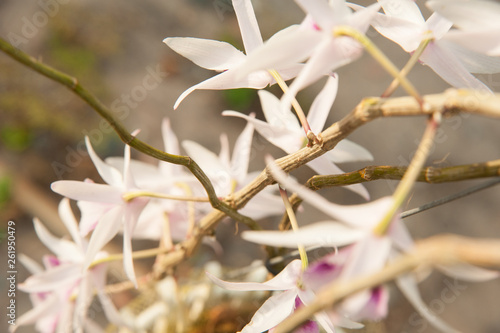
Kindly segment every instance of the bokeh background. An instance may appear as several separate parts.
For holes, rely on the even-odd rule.
[[[222,117],[221,111],[230,109],[262,116],[256,92],[252,90],[217,91],[196,91],[187,98],[176,111],[172,109],[175,100],[185,89],[211,76],[211,72],[200,68],[170,50],[162,41],[165,37],[186,36],[224,40],[242,49],[238,26],[229,0],[190,0],[96,1],[45,0],[35,1],[0,0],[0,35],[18,44],[19,48],[42,61],[75,77],[105,104],[123,106],[122,120],[129,130],[140,128],[142,140],[161,148],[160,123],[162,118],[169,117],[179,140],[189,139],[199,142],[214,151],[219,152],[219,134],[225,132],[234,140],[246,123],[242,120]],[[19,64],[0,53],[0,225],[3,234],[8,220],[16,221],[17,253],[24,253],[39,261],[48,250],[38,241],[32,227],[32,216],[39,216],[54,234],[66,234],[55,213],[60,197],[50,191],[50,183],[60,179],[100,179],[83,148],[83,137],[89,134],[100,157],[119,156],[123,153],[123,145],[115,134],[103,132],[100,117],[68,90]],[[433,272],[420,286],[423,297],[441,317],[464,332],[500,332],[500,284],[499,280],[478,284],[460,283],[460,289],[450,289],[454,279]],[[415,240],[440,233],[453,233],[474,237],[500,237],[500,189],[495,187],[406,219]],[[427,164],[435,166],[448,166],[493,160],[500,157],[500,122],[495,119],[461,116],[444,120],[444,139],[437,142]],[[375,158],[373,165],[407,165],[417,146],[425,125],[424,117],[392,119],[379,119],[360,128],[348,138],[371,150]],[[392,80],[371,57],[365,54],[360,60],[339,70],[340,88],[328,124],[341,119],[364,97],[380,95]],[[359,332],[436,332],[415,314],[415,311],[391,284],[391,313],[385,321],[368,326]],[[288,25],[300,22],[304,14],[292,0],[253,0],[264,40]],[[265,257],[259,247],[244,243],[235,232],[235,224],[227,222],[218,227],[217,236],[226,251],[222,258],[208,253],[201,261],[215,258],[228,267],[237,268],[250,264],[256,256]],[[467,181],[453,184],[417,184],[405,208],[412,208],[471,186],[482,181]],[[417,66],[409,76],[422,94],[443,92],[449,86],[425,66]],[[370,30],[369,35],[400,68],[409,57],[398,47]],[[330,189],[320,191],[331,200],[341,204],[361,203],[361,199],[343,189]],[[390,181],[378,181],[366,185],[373,199],[392,193],[397,183]],[[301,92],[299,99],[306,111],[323,81]],[[157,73],[158,84],[141,95],[136,92],[151,72]],[[298,219],[305,224],[318,220],[323,215],[306,206]],[[28,297],[18,290],[18,317],[32,306]],[[500,77],[493,75],[480,75],[496,92],[500,89]],[[251,171],[264,168],[263,154],[251,160]],[[314,173],[303,167],[293,175],[304,181]],[[367,165],[362,163],[342,164],[344,171],[352,171]],[[29,274],[18,264],[17,282],[23,282]],[[139,270],[147,271],[152,263],[146,260],[136,264]],[[451,291],[457,296],[450,302],[443,301],[442,294]],[[284,153],[271,147],[261,151],[279,157]],[[2,309],[6,284],[6,280],[0,280]],[[276,226],[277,219],[264,221],[265,228]],[[144,155],[134,153],[134,158],[154,162]],[[6,258],[1,255],[0,268],[5,272]],[[156,246],[142,241],[136,248]],[[33,327],[23,327],[18,332],[33,332]],[[5,254],[6,242],[2,241],[0,248]],[[280,94],[275,86],[270,91]],[[256,134],[255,140],[265,141]],[[115,299],[118,305],[125,300]]]

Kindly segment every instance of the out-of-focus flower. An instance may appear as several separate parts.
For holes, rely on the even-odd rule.
[[[249,121],[247,125],[239,136],[234,146],[232,155],[230,158],[229,149],[229,143],[226,135],[222,134],[220,138],[221,148],[219,155],[217,155],[201,145],[192,141],[183,141],[182,145],[187,152],[199,165],[204,171],[210,179],[216,191],[219,196],[226,196],[231,194],[240,189],[256,177],[257,173],[248,173],[250,158],[253,153],[252,141],[254,130],[254,125]],[[240,212],[253,218],[257,219],[272,215],[282,214],[284,210],[280,196],[273,194],[270,189],[261,192],[248,203]],[[254,119],[254,114],[248,118]]]
[[[165,43],[176,52],[189,59],[201,67],[223,73],[219,74],[193,86],[183,92],[174,104],[175,110],[184,98],[196,89],[206,89],[217,90],[241,88],[248,88],[261,89],[275,82],[272,76],[265,70],[255,71],[244,76],[238,76],[235,70],[245,64],[247,56],[263,43],[260,31],[252,5],[251,0],[233,0],[233,7],[237,17],[246,54],[238,50],[233,46],[225,42],[213,40],[195,38],[173,37],[164,39]],[[298,63],[289,65],[273,67],[286,80],[294,77],[302,67]],[[275,37],[287,31],[285,30],[277,33]]]
[[[258,92],[266,121],[256,119],[235,111],[224,111],[223,115],[240,117],[245,119],[254,125],[256,130],[271,143],[280,148],[290,155],[306,145],[308,141],[304,131],[295,116],[290,109],[285,109],[279,99],[269,92],[263,90]],[[334,149],[306,164],[320,174],[340,174],[344,172],[333,163],[338,163],[373,160],[373,156],[364,148],[348,140],[341,140]],[[307,116],[307,120],[313,132],[318,134],[323,129],[329,113],[336,96],[338,84],[338,76],[330,76],[321,92],[316,97]],[[368,199],[369,195],[365,187],[360,184],[345,187]]]
[[[33,304],[33,308],[18,318],[16,325],[11,328],[12,333],[16,327],[31,324],[35,324],[38,331],[46,333],[61,332],[100,332],[98,326],[87,317],[87,311],[95,292],[97,292],[104,310],[110,321],[117,324],[121,324],[121,319],[115,307],[104,291],[107,268],[107,264],[99,264],[87,270],[84,266],[85,254],[87,250],[87,242],[81,236],[78,230],[77,222],[70,208],[69,200],[64,198],[59,205],[59,213],[62,220],[73,240],[59,239],[51,234],[38,219],[34,219],[35,230],[41,242],[55,254],[43,257],[45,269],[31,259],[25,256],[20,256],[20,260],[32,274],[27,280],[19,285],[20,290],[29,293]],[[99,252],[96,257],[105,257],[107,253]]]
[[[102,178],[107,184],[97,184],[90,181],[83,182],[77,181],[55,181],[51,186],[53,191],[74,200],[87,202],[89,203],[79,207],[84,209],[82,213],[94,217],[85,221],[97,221],[91,236],[85,259],[85,266],[89,267],[96,255],[119,231],[123,231],[123,261],[126,274],[130,280],[137,284],[133,265],[131,239],[140,214],[148,202],[148,198],[138,197],[126,201],[123,196],[128,193],[138,189],[135,183],[130,170],[130,147],[126,144],[123,170],[123,174],[115,168],[101,160],[94,151],[87,136],[86,138],[87,150],[97,170]],[[91,230],[91,227],[86,226],[85,230]]]
[[[454,87],[490,91],[488,87],[470,73],[493,73],[500,72],[500,58],[490,57],[464,47],[446,38],[453,23],[435,12],[425,21],[416,3],[411,0],[397,0],[395,1],[380,1],[385,14],[377,14],[372,25],[379,33],[398,44],[407,52],[411,53],[415,51],[423,40],[432,39],[419,58],[421,62],[433,69],[440,77]]]

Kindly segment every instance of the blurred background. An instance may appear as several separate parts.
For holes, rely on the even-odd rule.
[[[160,121],[167,116],[180,140],[194,140],[216,152],[220,150],[219,135],[225,131],[233,142],[245,125],[243,120],[220,116],[221,111],[230,109],[246,113],[254,112],[263,117],[255,90],[195,91],[174,111],[172,107],[178,96],[187,88],[213,75],[170,50],[162,41],[166,37],[196,37],[227,41],[243,50],[238,26],[230,0],[204,0],[82,1],[52,0],[28,1],[0,0],[0,35],[34,57],[75,77],[105,104],[122,107],[119,116],[129,130],[141,128],[140,139],[162,149]],[[60,179],[72,180],[100,179],[84,149],[84,136],[89,135],[98,154],[103,157],[123,155],[123,145],[115,134],[103,129],[102,121],[93,110],[67,89],[43,77],[0,53],[0,230],[4,236],[8,220],[16,222],[17,253],[24,253],[38,261],[48,250],[36,239],[31,220],[36,214],[56,236],[67,234],[58,219],[56,210],[60,197],[50,191],[50,183]],[[450,278],[433,272],[420,286],[423,297],[436,313],[463,332],[500,332],[500,284],[499,280],[478,284],[459,283],[461,288],[452,290],[456,296],[453,302],[444,302],[441,295],[455,282]],[[500,188],[495,187],[406,219],[415,240],[440,233],[453,233],[474,237],[500,237]],[[442,139],[435,146],[426,164],[439,167],[494,160],[500,157],[500,121],[473,116],[459,116],[444,120]],[[423,117],[393,119],[378,119],[355,131],[349,138],[367,148],[376,158],[371,165],[408,165],[426,125]],[[366,53],[360,60],[339,70],[340,85],[338,94],[327,124],[331,124],[346,115],[363,97],[380,95],[393,79]],[[368,325],[362,332],[434,332],[391,284],[391,309],[389,317],[382,322]],[[253,0],[254,6],[263,37],[267,39],[278,30],[301,21],[303,13],[292,0]],[[257,246],[246,244],[239,238],[233,223],[222,223],[216,232],[226,252],[222,258],[206,252],[198,262],[216,258],[226,267],[235,268],[247,266],[257,257],[264,258],[264,252]],[[480,180],[448,184],[417,184],[406,208],[412,208],[484,181]],[[443,92],[449,86],[425,66],[417,66],[408,77],[422,94]],[[401,69],[409,57],[398,47],[370,30],[369,35]],[[362,199],[343,189],[325,189],[320,192],[334,202],[344,204],[361,203]],[[366,185],[373,199],[391,194],[398,182],[380,180]],[[306,111],[324,80],[302,92],[298,99]],[[316,221],[324,216],[307,206],[298,218],[304,224]],[[18,290],[18,317],[32,307],[28,297]],[[500,88],[500,77],[493,75],[477,76],[497,92]],[[261,154],[251,161],[250,171],[261,170],[265,165]],[[293,174],[303,182],[313,175],[311,170],[303,168]],[[17,282],[23,282],[29,275],[18,262]],[[340,166],[346,171],[356,170],[369,164],[351,163]],[[149,271],[152,262],[145,260],[136,263],[138,270]],[[263,150],[277,158],[284,155],[280,150],[270,147]],[[275,228],[279,217],[262,222],[265,228]],[[154,247],[155,243],[139,242],[134,249]],[[156,84],[141,90],[148,75]],[[133,158],[154,162],[146,156],[134,152]],[[115,299],[119,307],[130,295]],[[33,332],[33,327],[23,327],[17,332]],[[2,256],[0,267],[6,272],[6,259]],[[5,294],[6,280],[1,280],[0,288]],[[1,241],[1,252],[6,251],[6,241]],[[281,95],[275,86],[270,91]],[[256,133],[255,139],[264,142]]]

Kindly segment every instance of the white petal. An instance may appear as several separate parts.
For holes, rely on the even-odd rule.
[[[82,254],[81,249],[74,243],[70,241],[60,238],[53,236],[37,218],[34,218],[33,220],[36,233],[38,237],[47,248],[52,252],[57,255],[58,259],[62,261],[77,262],[82,260]]]
[[[54,315],[61,310],[61,305],[57,295],[53,294],[49,294],[41,303],[36,304],[33,308],[16,319],[16,325],[9,327],[9,332],[13,333],[17,328],[21,326],[33,324],[41,320],[50,316]]]
[[[361,146],[349,140],[344,139],[337,144],[334,149],[325,154],[332,162],[337,163],[355,162],[362,161],[373,161],[373,156],[368,150]]]
[[[473,1],[455,0],[441,0],[437,1],[427,1],[426,5],[433,10],[443,16],[452,21],[454,24],[463,29],[473,30],[485,28],[492,28],[500,26],[499,15],[500,17],[500,4],[494,1],[485,1],[477,0]]]
[[[366,236],[367,232],[361,229],[349,227],[334,221],[324,221],[301,227],[296,231],[292,230],[286,231],[244,231],[241,238],[254,243],[274,246],[279,247],[297,248],[299,244],[305,246],[342,246],[354,243]]]
[[[276,326],[288,317],[293,312],[295,305],[295,299],[297,295],[297,290],[290,290],[270,297],[259,309],[252,318],[249,324],[244,327],[241,333],[259,333],[264,332]]]
[[[452,27],[453,23],[445,18],[436,13],[434,13],[427,19],[426,24],[427,30],[431,31],[435,39],[438,40],[442,38],[450,29]]]
[[[89,155],[99,174],[106,183],[110,185],[117,186],[121,186],[122,182],[122,176],[120,172],[116,169],[108,165],[103,161],[99,157],[95,152],[91,144],[90,140],[86,135],[85,140],[86,144]]]
[[[421,40],[424,22],[417,23],[397,17],[393,17],[381,14],[376,14],[372,23],[372,25],[380,34],[398,44],[407,52],[412,52],[417,48]]]
[[[396,283],[402,292],[408,300],[413,306],[420,315],[436,328],[442,332],[449,333],[460,333],[456,330],[443,321],[433,313],[431,311],[425,304],[421,298],[420,294],[418,290],[417,283],[415,279],[412,275],[407,274],[407,275],[400,276],[396,279]]]
[[[472,50],[478,52],[492,56],[500,56],[500,27],[486,30],[472,31],[450,31],[445,37],[445,39],[452,42]]]
[[[86,255],[84,267],[89,267],[98,252],[116,235],[123,225],[122,221],[123,217],[123,207],[117,206],[106,212],[99,221],[91,236],[88,247]]]
[[[92,268],[92,274],[90,275],[97,291],[98,297],[107,319],[112,323],[119,326],[126,326],[118,311],[114,305],[112,301],[108,295],[104,290],[106,281],[106,265],[99,265]]]
[[[343,23],[342,21],[351,13],[348,7],[346,6],[345,1],[341,1],[335,0],[331,7],[327,1],[317,0],[296,0],[299,6],[313,19],[316,24],[326,31],[331,31],[335,23]]]
[[[190,60],[199,66],[211,70],[222,71],[236,66],[245,59],[245,55],[229,43],[214,40],[195,38],[170,37],[163,40],[171,49]]]
[[[500,277],[500,272],[492,270],[485,269],[464,263],[460,264],[445,266],[442,265],[438,267],[443,273],[447,275],[461,280],[473,282],[481,282],[486,281]]]
[[[232,70],[228,70],[201,82],[189,88],[179,96],[174,105],[175,110],[183,100],[193,91],[199,89],[220,90],[242,88],[262,89],[272,82],[269,74],[263,75],[248,75],[237,79],[235,75],[237,73]]]
[[[387,15],[401,19],[411,22],[415,24],[424,24],[424,19],[417,4],[411,0],[391,0],[389,1],[380,1],[384,11]]]
[[[338,88],[338,75],[335,74],[328,77],[326,84],[314,100],[307,116],[307,119],[311,128],[314,133],[318,133],[322,131],[332,106],[337,94]]]
[[[44,270],[42,266],[34,260],[31,258],[21,253],[18,258],[21,263],[28,271],[30,273],[33,275],[41,272]]]
[[[456,58],[454,54],[439,45],[439,41],[428,45],[420,58],[420,60],[430,67],[442,78],[451,85],[457,88],[464,88],[478,90],[485,92],[490,92],[489,88],[467,71],[463,64]]]
[[[474,73],[481,73],[483,74],[496,73],[500,72],[500,57],[494,57],[479,53],[468,48],[462,47],[462,46],[448,41],[448,39],[445,41],[441,41],[440,44],[445,46],[449,52],[453,53],[462,63],[469,72]]]
[[[23,283],[19,284],[19,289],[28,293],[36,293],[53,291],[57,291],[70,286],[81,278],[82,274],[82,268],[81,264],[72,264],[63,264],[29,277]]]
[[[289,263],[280,273],[270,280],[263,283],[245,282],[229,282],[221,280],[207,272],[207,276],[218,286],[228,290],[246,291],[265,290],[284,290],[295,289],[301,273],[301,261],[296,259]]]
[[[263,42],[259,28],[258,23],[256,19],[251,0],[233,0],[232,2],[234,10],[236,14],[238,22],[246,53],[248,54],[250,53],[259,46],[263,44]]]
[[[94,202],[114,204],[122,204],[123,202],[121,189],[105,184],[100,184],[76,181],[62,180],[64,181],[57,181],[51,184],[51,189],[55,192],[74,200],[80,200]]]
[[[264,115],[268,124],[275,127],[281,128],[281,127],[289,129],[291,131],[295,131],[299,134],[301,130],[301,126],[296,116],[292,112],[289,108],[284,108],[281,104],[279,99],[271,93],[265,90],[260,90],[258,93]]]
[[[75,242],[80,249],[83,245],[82,242],[82,238],[78,229],[78,223],[71,208],[70,203],[68,198],[63,198],[60,203],[58,207],[59,216],[60,216],[66,228]]]

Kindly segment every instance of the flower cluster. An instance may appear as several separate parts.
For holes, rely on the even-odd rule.
[[[232,154],[228,137],[221,133],[218,155],[192,140],[179,143],[166,118],[162,124],[164,150],[173,155],[181,155],[181,147],[202,169],[220,199],[230,203],[233,195],[259,177],[260,172],[249,172],[249,163],[255,153],[252,142],[254,131],[287,154],[292,154],[306,147],[322,147],[323,141],[321,134],[337,94],[339,77],[335,70],[358,59],[365,48],[372,51],[385,69],[392,66],[364,35],[370,27],[400,46],[412,56],[406,71],[417,62],[427,66],[453,87],[475,89],[489,94],[491,89],[472,74],[500,72],[500,4],[488,1],[429,0],[426,5],[434,12],[426,20],[413,0],[381,0],[365,7],[340,0],[294,0],[304,12],[304,21],[279,31],[266,41],[262,38],[251,0],[232,0],[245,50],[241,51],[226,42],[196,38],[170,37],[163,40],[168,47],[202,67],[219,73],[189,88],[174,103],[176,109],[189,94],[201,89],[219,90],[241,88],[257,88],[265,120],[231,110],[224,110],[221,115],[243,118],[247,124],[235,142]],[[39,239],[55,254],[45,258],[43,268],[25,256],[23,262],[32,275],[19,288],[32,296],[33,308],[18,319],[18,325],[35,324],[40,332],[73,331],[95,332],[99,328],[85,315],[93,297],[97,295],[111,323],[127,326],[106,293],[106,265],[110,257],[103,248],[120,233],[123,238],[123,267],[127,277],[137,289],[140,281],[135,275],[133,239],[157,240],[162,251],[173,250],[177,244],[196,237],[201,218],[213,211],[201,183],[181,166],[161,161],[154,165],[131,159],[131,146],[125,146],[124,156],[103,160],[95,153],[90,140],[85,138],[88,153],[104,183],[88,179],[81,181],[60,180],[52,183],[52,190],[64,197],[58,210],[73,240],[57,239],[49,233],[38,219],[33,220]],[[367,189],[361,184],[346,186],[369,202],[357,205],[345,206],[333,203],[290,178],[271,160],[267,160],[271,176],[281,187],[293,192],[332,219],[287,231],[244,231],[241,235],[244,240],[269,246],[301,249],[316,246],[335,248],[335,252],[308,264],[307,257],[292,261],[276,276],[265,282],[226,282],[211,274],[209,278],[217,285],[226,289],[244,291],[274,291],[242,331],[246,333],[270,332],[299,308],[314,302],[322,289],[333,281],[347,281],[378,271],[400,254],[412,251],[413,239],[399,216],[400,205],[412,183],[410,178],[394,195],[371,201]],[[335,327],[360,328],[362,321],[382,319],[387,315],[389,296],[387,288],[382,285],[361,291],[344,299],[333,308],[318,313],[295,332],[319,332],[320,326],[327,332],[335,332]],[[374,160],[372,154],[360,145],[344,138],[331,150],[320,153],[306,164],[318,175],[343,174],[337,163]],[[274,187],[268,186],[253,197],[237,212],[255,220],[284,214],[287,205]],[[414,276],[408,273],[397,278],[396,283],[412,305],[435,327],[446,332],[457,332],[429,311],[420,296]],[[445,274],[472,281],[481,281],[497,277],[498,273],[463,264],[443,267]],[[296,98],[301,90],[321,80],[325,82],[305,116]],[[284,94],[278,97],[263,88],[278,83]],[[395,81],[412,91],[402,72],[395,77]],[[79,222],[74,216],[69,199],[75,200],[80,212]],[[206,242],[215,243],[204,234]],[[294,212],[286,210],[292,220]],[[294,79],[289,87],[285,82]]]

